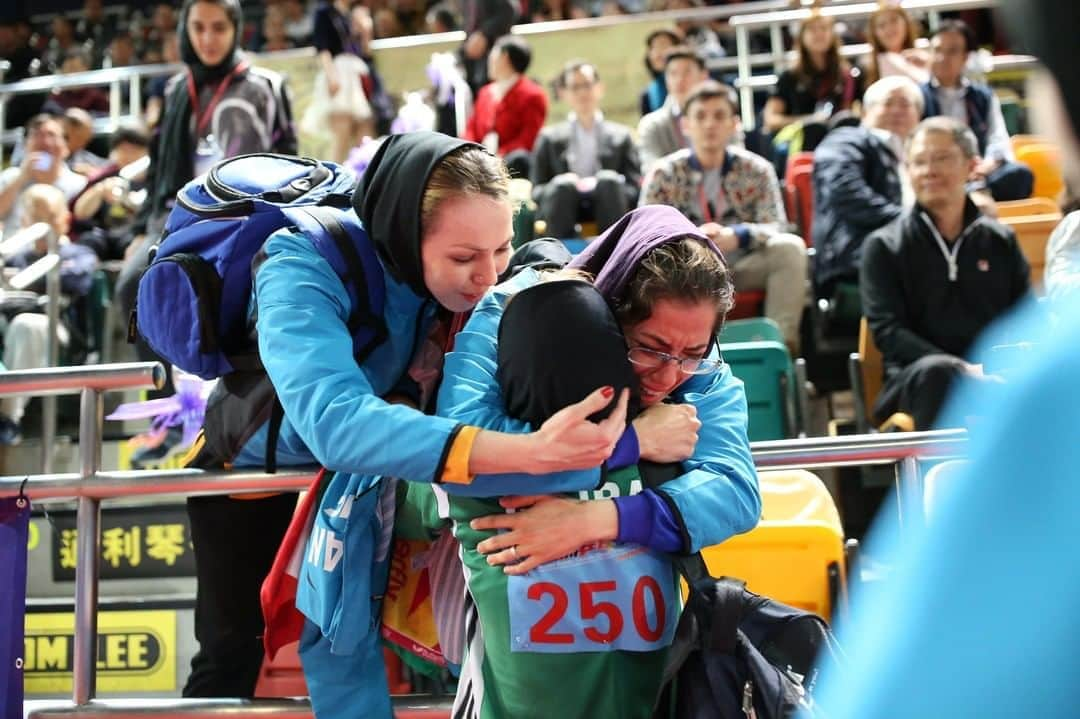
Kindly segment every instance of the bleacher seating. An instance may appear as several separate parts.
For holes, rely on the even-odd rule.
[[[867,318],[863,317],[860,322],[858,345],[858,350],[849,356],[849,367],[851,383],[855,401],[856,428],[859,433],[866,433],[874,430],[873,407],[884,383],[884,368],[882,356],[874,341]],[[914,431],[914,419],[906,413],[896,413],[876,428],[881,431]]]
[[[702,553],[713,576],[731,576],[745,580],[749,589],[787,604],[814,612],[829,620],[845,605],[847,573],[844,534],[837,508],[826,487],[816,475],[803,470],[759,472],[759,485],[762,497],[762,519],[754,530],[705,549]]]
[[[1000,221],[1013,229],[1021,249],[1031,268],[1031,282],[1037,290],[1041,290],[1046,260],[1046,247],[1049,237],[1062,218],[1062,213],[1056,204],[1043,198],[1033,198],[1026,200],[998,204]]]

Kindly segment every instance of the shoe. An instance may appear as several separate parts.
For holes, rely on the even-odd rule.
[[[144,444],[131,454],[130,461],[132,469],[145,469],[158,466],[173,452],[181,449],[180,444],[183,436],[182,427],[178,425],[167,429],[162,435],[159,442]]]
[[[7,416],[0,415],[0,446],[15,446],[21,443],[22,439],[21,430],[19,424],[15,422]]]

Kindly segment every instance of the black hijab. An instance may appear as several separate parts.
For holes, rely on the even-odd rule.
[[[514,295],[506,307],[499,326],[497,378],[508,413],[537,427],[562,408],[580,401],[601,386],[613,386],[616,391],[611,405],[590,419],[597,420],[609,415],[624,387],[632,390],[628,418],[635,417],[640,408],[637,378],[627,357],[628,349],[624,336],[604,297],[589,283],[578,280],[553,280],[535,285]]]
[[[239,45],[243,31],[243,15],[239,0],[186,0],[181,10],[177,31],[181,59],[191,74],[198,92],[208,85],[216,85],[224,80],[241,61]],[[166,96],[160,133],[154,148],[152,179],[149,212],[143,217],[153,217],[164,211],[168,201],[172,199],[182,187],[194,177],[193,158],[197,141],[191,128],[192,109],[186,78],[182,78]],[[198,2],[205,2],[223,7],[234,27],[233,45],[222,62],[213,66],[204,65],[195,51],[187,31],[187,21],[191,8]]]
[[[603,295],[590,283],[578,280],[553,280],[535,285],[514,295],[506,306],[499,327],[497,368],[496,375],[508,414],[538,427],[552,415],[568,405],[578,402],[600,387],[611,386],[616,390],[609,406],[589,418],[595,422],[607,417],[614,408],[623,389],[628,387],[631,393],[627,411],[628,423],[641,412],[638,379],[627,357],[628,347],[623,333]],[[639,459],[637,466],[646,487],[656,487],[681,475],[681,463],[659,464]]]
[[[421,210],[424,191],[432,172],[447,155],[465,146],[481,146],[437,132],[417,131],[388,137],[381,145],[368,166],[354,192],[352,204],[386,268],[395,279],[406,284],[420,298],[429,298],[430,294],[424,282],[421,258]]]

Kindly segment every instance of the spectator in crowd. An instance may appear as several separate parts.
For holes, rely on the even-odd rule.
[[[67,162],[68,166],[77,173],[88,176],[106,163],[105,159],[87,149],[94,136],[93,119],[88,112],[79,107],[71,107],[63,114],[63,121],[65,136],[69,151]]]
[[[154,7],[150,23],[138,53],[144,58],[153,55],[161,58],[163,51],[163,41],[166,34],[177,29],[177,19],[175,9],[171,2],[158,2]]]
[[[793,66],[781,73],[763,112],[763,126],[767,132],[774,133],[773,142],[778,151],[777,166],[782,170],[788,155],[803,151],[812,151],[826,134],[829,120],[834,114],[851,108],[852,104],[861,94],[860,71],[852,68],[839,52],[840,43],[831,17],[814,15],[802,23],[798,31],[795,47],[797,57]]]
[[[813,174],[814,197],[813,244],[817,252],[815,264],[815,289],[818,297],[832,297],[840,284],[854,286],[858,281],[863,238],[900,216],[904,203],[905,185],[901,177],[906,139],[918,123],[922,108],[922,95],[914,82],[904,76],[894,76],[881,79],[869,87],[863,96],[863,118],[861,126],[839,128],[830,133],[814,153]]]
[[[104,64],[108,67],[127,67],[139,63],[139,59],[136,55],[134,41],[130,33],[126,30],[118,30],[109,43],[107,55]],[[164,44],[170,35],[175,38],[175,29],[162,35]]]
[[[1052,300],[1056,301],[1080,295],[1080,229],[1080,210],[1074,210],[1067,214],[1050,235],[1046,249],[1044,283],[1047,296]]]
[[[641,179],[636,148],[629,128],[605,119],[599,108],[604,89],[594,64],[576,60],[566,66],[556,82],[560,94],[572,110],[567,121],[546,127],[538,138],[533,156],[531,175],[533,197],[539,206],[538,217],[547,222],[546,234],[561,238],[573,236],[575,222],[594,219],[599,232],[603,232],[620,217],[635,206]]]
[[[406,29],[395,12],[390,7],[383,7],[375,10],[373,17],[373,29],[374,37],[380,39],[387,38],[398,37],[408,34]]]
[[[427,33],[442,33],[456,31],[459,27],[459,21],[450,4],[446,2],[438,2],[429,9],[426,17]]]
[[[163,108],[166,89],[170,80],[170,76],[161,76],[150,79],[147,86],[146,125],[152,129],[158,126]],[[181,62],[177,33],[175,31],[164,36],[162,45],[163,55],[163,62],[173,64]]]
[[[488,57],[488,73],[492,81],[480,89],[471,115],[468,119],[464,134],[465,139],[482,144],[489,150],[503,157],[511,171],[516,177],[528,177],[531,152],[546,118],[548,99],[543,89],[524,74],[530,65],[532,53],[528,43],[520,37],[506,36],[496,41]]]
[[[314,17],[312,13],[308,13],[302,0],[283,0],[280,4],[285,13],[286,21],[286,33],[296,47],[305,47],[311,45],[314,31]]]
[[[477,93],[490,79],[488,58],[491,50],[498,39],[508,34],[517,17],[518,10],[514,0],[462,0],[461,4],[463,23],[466,39],[461,48],[461,53],[465,79],[473,93]]]
[[[87,86],[60,90],[55,88],[43,106],[44,111],[62,115],[68,108],[82,108],[93,113],[106,114],[109,110],[109,98],[102,86]],[[82,47],[77,46],[68,51],[61,67],[61,74],[71,74],[85,72],[91,69],[90,65],[91,59],[89,51]]]
[[[646,39],[646,46],[645,65],[651,79],[640,97],[640,111],[643,116],[660,109],[667,97],[667,90],[665,78],[665,64],[666,56],[670,49],[680,44],[680,38],[675,31],[667,29],[658,29],[650,32]]]
[[[765,315],[777,322],[792,353],[799,355],[799,324],[806,298],[807,280],[807,255],[804,240],[785,231],[787,222],[779,182],[769,161],[729,143],[739,130],[739,107],[737,93],[727,85],[707,80],[690,93],[680,122],[691,146],[660,159],[647,174],[641,193],[641,204],[661,204],[676,207],[722,250],[733,270],[736,291],[765,289]]]
[[[70,221],[67,199],[59,188],[46,184],[33,184],[19,197],[21,225],[26,227],[39,222],[47,223],[58,239],[58,253],[60,257],[60,289],[63,295],[71,301],[87,295],[98,261],[92,250],[70,242],[67,237]],[[48,358],[49,330],[47,315],[35,312],[21,312],[12,318],[4,333],[3,365],[10,371],[44,367]],[[0,400],[0,445],[17,445],[21,439],[21,422],[29,397],[11,397]],[[44,256],[48,248],[48,240],[42,240],[7,263],[13,267],[24,268]],[[68,328],[62,323],[56,327],[61,347],[67,347],[71,335]],[[29,287],[30,291],[44,292],[44,279]]]
[[[1024,199],[1030,196],[1035,179],[1029,167],[1015,161],[999,101],[989,86],[982,83],[973,83],[964,76],[964,68],[974,47],[970,29],[962,21],[948,20],[940,25],[931,37],[931,79],[921,86],[924,99],[924,117],[941,115],[952,117],[969,126],[977,137],[980,158],[971,175],[971,180],[978,186],[987,188],[996,201]]]
[[[931,429],[952,383],[960,376],[982,377],[982,370],[966,360],[978,334],[1029,293],[1029,268],[1012,230],[983,215],[968,196],[965,181],[978,160],[976,138],[966,126],[948,117],[924,120],[912,135],[906,160],[917,202],[886,226],[870,235],[865,241],[860,278],[863,309],[884,359],[886,383],[874,406],[875,419],[880,423],[896,412],[911,414],[917,430]]]
[[[882,5],[870,16],[867,27],[868,40],[872,49],[863,68],[863,85],[868,86],[880,78],[895,75],[903,75],[920,84],[929,80],[930,53],[914,45],[920,33],[917,24],[901,5]]]
[[[103,0],[84,0],[82,16],[76,27],[76,35],[87,43],[92,52],[93,60],[93,67],[100,67],[106,50],[109,45],[116,30],[115,18],[106,16],[104,12]]]
[[[10,66],[4,76],[4,82],[15,82],[35,76],[40,69],[41,63],[36,52],[30,47],[26,38],[19,30],[22,25],[22,19],[13,20],[0,18],[0,56],[9,62]],[[24,94],[10,97],[5,105],[4,126],[8,128],[15,128],[24,126],[32,116],[40,111],[44,98],[41,94]]]
[[[32,185],[39,184],[53,185],[58,188],[69,201],[86,185],[86,178],[72,171],[65,162],[69,153],[61,121],[53,115],[39,114],[31,119],[26,127],[26,139],[25,152],[20,165],[7,168],[0,175],[0,219],[5,235],[22,227],[20,196]]]
[[[725,56],[726,52],[716,32],[711,28],[706,20],[689,18],[685,17],[676,21],[676,26],[683,39],[682,43],[690,47],[707,60]],[[705,7],[705,0],[668,0],[666,10],[688,10]]]
[[[42,58],[46,70],[52,74],[60,73],[71,51],[83,47],[76,36],[74,21],[62,14],[57,14],[52,19],[50,28],[51,30],[49,39]]]
[[[705,62],[697,53],[684,46],[677,46],[668,52],[664,65],[664,73],[667,96],[662,107],[642,117],[638,126],[639,152],[642,170],[647,171],[655,161],[689,145],[681,127],[681,110],[693,89],[708,78]]]
[[[328,131],[331,139],[329,159],[339,163],[345,160],[351,148],[358,145],[363,135],[374,135],[373,111],[365,91],[363,78],[368,77],[371,71],[365,59],[372,39],[373,28],[370,14],[365,15],[366,21],[355,28],[350,13],[351,4],[349,0],[335,0],[320,3],[316,10],[314,20],[314,43],[318,56],[321,72],[316,78],[312,99],[302,121],[305,132],[321,135]]]
[[[528,16],[531,22],[542,22],[586,18],[590,16],[589,11],[580,0],[532,0],[529,4]]]
[[[122,260],[132,235],[131,230],[140,201],[145,197],[145,172],[140,176],[132,178],[121,176],[121,170],[146,157],[149,151],[149,135],[139,126],[122,126],[112,135],[110,153],[107,162],[88,178],[87,185],[72,202],[74,221],[74,235],[79,243],[92,248],[101,260]]]
[[[151,146],[151,163],[147,180],[148,194],[132,230],[134,237],[126,252],[125,264],[116,282],[116,296],[124,317],[134,309],[139,277],[149,262],[150,252],[160,237],[166,219],[177,194],[184,184],[225,158],[256,152],[295,154],[297,149],[291,114],[291,102],[282,76],[250,65],[240,54],[239,43],[243,22],[239,0],[186,0],[181,11],[179,44],[185,70],[173,77],[166,91],[160,131]],[[216,653],[219,637],[206,630],[184,694],[191,696],[221,695],[220,691],[230,692],[228,662]],[[144,447],[132,457],[132,463],[167,454],[181,439],[179,428],[171,428],[159,445]],[[136,350],[143,359],[158,359],[144,344],[136,343]],[[200,607],[198,613],[213,625],[212,610]],[[174,393],[170,382],[156,396],[168,396]]]
[[[290,49],[295,46],[287,36],[284,10],[278,5],[268,5],[265,10],[262,26],[262,41],[259,47],[259,52],[271,52]]]
[[[393,0],[391,10],[401,31],[401,35],[416,35],[424,32],[426,9],[426,0]]]

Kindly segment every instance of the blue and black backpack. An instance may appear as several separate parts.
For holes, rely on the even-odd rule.
[[[282,412],[258,355],[257,340],[249,311],[254,273],[261,262],[263,243],[278,229],[293,228],[303,232],[340,277],[352,303],[349,325],[358,364],[387,337],[384,320],[385,280],[374,249],[350,204],[356,176],[334,163],[272,154],[253,154],[226,159],[182,188],[167,220],[162,240],[151,254],[151,262],[139,282],[136,309],[131,324],[155,352],[179,368],[205,379],[222,378],[207,407],[204,444],[212,457],[198,466],[229,462],[265,420],[272,421],[267,450],[267,471],[274,470],[273,454]]]

